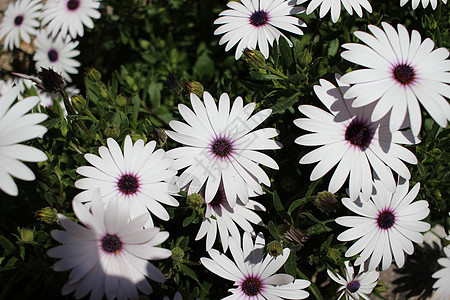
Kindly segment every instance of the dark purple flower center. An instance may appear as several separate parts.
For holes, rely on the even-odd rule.
[[[350,281],[347,285],[346,287],[349,292],[353,293],[357,292],[360,287],[360,282],[357,280],[353,280],[355,281]]]
[[[139,181],[135,176],[128,174],[124,174],[119,180],[117,184],[118,187],[121,192],[126,195],[130,195],[136,193],[139,187]]]
[[[387,229],[391,228],[394,224],[395,222],[395,218],[394,214],[390,211],[388,210],[384,210],[386,211],[382,211],[378,216],[377,221],[379,228],[383,229]]]
[[[67,8],[70,10],[75,10],[79,7],[80,1],[78,0],[69,0],[67,3]]]
[[[253,277],[249,277],[242,283],[241,288],[244,293],[248,296],[255,296],[260,293],[260,292],[262,288],[261,281],[258,279]]]
[[[220,139],[216,139],[212,145],[212,150],[214,154],[218,156],[223,158],[228,156],[231,152],[232,150],[232,146],[229,140],[228,140],[224,138],[218,138]]]
[[[121,248],[122,244],[119,239],[116,235],[111,235],[107,234],[102,240],[102,247],[106,252],[113,253],[118,253]]]
[[[268,15],[265,11],[260,10],[253,12],[253,13],[250,17],[250,23],[255,26],[257,27],[265,25],[268,21]]]
[[[406,64],[402,64],[397,66],[396,66],[393,71],[394,77],[396,80],[402,84],[409,84],[414,81],[415,77],[415,73],[414,69],[410,66]]]
[[[361,122],[354,119],[347,128],[345,134],[345,139],[355,146],[358,146],[362,148],[366,148],[369,145],[373,135],[370,129],[370,127]]]
[[[15,17],[14,22],[15,25],[20,26],[22,23],[24,19],[24,16],[23,15],[19,15]]]
[[[48,57],[51,62],[54,62],[58,60],[58,56],[59,56],[57,51],[54,49],[50,49],[48,52]]]

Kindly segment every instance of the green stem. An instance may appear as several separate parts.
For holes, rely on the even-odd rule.
[[[266,65],[267,70],[268,70],[274,74],[275,74],[283,78],[283,79],[287,79],[288,77],[288,76],[278,70],[273,68],[273,67]]]
[[[153,114],[151,109],[143,102],[145,101],[141,101],[140,103],[143,108],[151,115],[157,119],[159,121],[166,126],[168,125],[167,122],[166,122],[158,116]]]
[[[94,122],[98,122],[99,120],[88,110],[83,110],[83,114],[84,113],[91,118]]]
[[[76,111],[73,107],[66,92],[62,89],[58,92],[62,95],[65,106],[72,115],[76,116],[76,120],[79,125],[84,132],[92,139],[96,141],[98,140],[93,136],[92,135],[84,124],[78,116],[77,112]]]

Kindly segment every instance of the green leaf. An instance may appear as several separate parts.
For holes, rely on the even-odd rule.
[[[208,291],[208,289],[204,287],[200,281],[199,281],[197,276],[195,272],[187,266],[184,264],[177,264],[177,265],[182,273],[187,276],[188,276],[196,281],[203,290]]]
[[[279,41],[281,58],[283,62],[283,64],[287,67],[292,66],[290,65],[294,62],[291,48],[286,40],[287,39],[280,39]]]
[[[327,239],[320,247],[320,251],[322,252],[326,250],[328,250],[328,248],[329,248],[334,236],[332,233]]]
[[[273,203],[275,208],[279,215],[288,221],[289,221],[292,225],[293,221],[290,215],[288,215],[277,193],[275,192],[272,194],[273,198]]]
[[[135,95],[131,98],[132,108],[132,122],[133,124],[137,124],[138,116],[140,105],[140,100],[141,102],[139,95]]]
[[[250,74],[254,79],[259,80],[278,80],[282,79],[282,78],[276,75],[271,74],[263,73],[256,71],[250,71]]]
[[[190,216],[185,218],[183,221],[183,227],[185,227],[192,223],[196,217],[196,214],[194,210]]]
[[[161,83],[157,82],[151,82],[148,88],[148,92],[150,99],[150,101],[153,107],[159,107],[161,104],[161,92],[163,88],[163,86]]]
[[[207,79],[207,80],[211,79],[214,75],[215,68],[214,63],[214,62],[210,57],[206,51],[204,51],[198,58],[193,68],[194,74],[194,75],[200,79]]]
[[[2,235],[0,237],[0,245],[4,250],[2,254],[2,256],[7,256],[15,252],[16,250],[16,249],[13,243],[10,242],[7,238]]]
[[[313,215],[309,212],[302,212],[299,214],[306,216],[311,220],[317,223],[323,223],[319,220]]]
[[[178,267],[183,274],[188,276],[195,280],[195,281],[199,282],[198,278],[195,272],[186,265],[184,264],[177,264]]]
[[[339,49],[339,39],[337,38],[333,40],[329,43],[328,50],[328,56],[335,56],[337,53]]]
[[[297,256],[295,251],[290,251],[290,254],[284,265],[284,269],[286,273],[295,277],[296,275],[297,270],[297,266],[296,259],[297,261]]]
[[[318,223],[310,227],[306,230],[307,234],[311,236],[311,235],[315,235],[320,234],[322,233],[331,231],[332,229],[321,223]]]
[[[302,205],[308,201],[308,198],[305,197],[305,198],[295,200],[290,206],[287,213],[290,215],[291,215],[292,211],[293,211],[298,207]]]
[[[273,238],[274,238],[278,241],[282,240],[281,239],[281,237],[273,221],[269,221],[268,225],[268,229]]]
[[[304,95],[303,94],[302,92],[296,92],[296,93],[289,97],[278,101],[276,104],[271,107],[272,111],[272,114],[282,114],[288,109],[295,105],[298,101],[300,96]]]

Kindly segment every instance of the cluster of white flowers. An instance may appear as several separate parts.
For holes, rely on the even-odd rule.
[[[80,52],[74,48],[78,47],[78,43],[75,39],[84,35],[84,26],[92,29],[94,25],[93,20],[100,18],[100,13],[98,9],[101,3],[97,0],[47,0],[44,4],[39,0],[18,0],[9,4],[0,25],[0,40],[3,39],[3,48],[11,51],[21,47],[21,41],[27,44],[34,43],[35,51],[33,58],[36,70],[39,71],[41,67],[51,68],[56,72],[61,73],[66,81],[71,82],[70,74],[77,74],[80,63],[74,59]]]
[[[403,163],[417,164],[417,159],[413,153],[399,144],[413,145],[420,142],[419,135],[422,123],[419,101],[439,126],[446,127],[450,117],[450,106],[445,98],[450,96],[448,50],[444,48],[434,49],[434,42],[428,38],[422,42],[419,32],[413,30],[411,35],[401,23],[396,29],[384,21],[381,28],[369,24],[370,34],[359,30],[353,34],[366,45],[355,43],[343,44],[342,58],[367,68],[352,71],[342,76],[336,73],[337,87],[323,78],[313,90],[330,113],[311,105],[300,105],[299,110],[307,117],[294,120],[297,126],[312,133],[300,136],[295,142],[304,146],[321,146],[301,158],[300,164],[318,163],[311,174],[311,181],[319,179],[336,166],[328,188],[333,194],[343,187],[348,177],[348,191],[350,198],[342,200],[344,205],[362,217],[341,217],[335,220],[339,224],[352,228],[339,235],[338,239],[342,241],[359,240],[345,253],[348,258],[360,253],[355,265],[361,265],[365,262],[369,272],[373,272],[381,262],[383,271],[389,267],[393,256],[399,268],[403,266],[405,259],[404,252],[411,255],[414,249],[411,241],[420,243],[424,240],[421,232],[429,231],[430,225],[421,221],[429,215],[428,203],[423,200],[412,203],[419,191],[419,183],[408,193],[410,174],[408,167]],[[238,43],[236,51],[236,59],[240,58],[244,48],[255,49],[257,45],[266,59],[269,55],[268,44],[272,45],[281,35],[292,45],[288,39],[279,29],[298,34],[304,34],[297,26],[305,26],[304,22],[290,15],[302,13],[305,9],[296,6],[306,1],[242,1],[228,3],[229,9],[222,12],[214,24],[221,24],[214,34],[224,34],[219,43],[227,43],[226,52]],[[370,13],[373,9],[367,0],[344,1],[312,0],[305,11],[308,15],[321,5],[319,16],[323,17],[331,10],[332,22],[338,22],[342,4],[351,15],[354,9],[360,18],[363,8]],[[369,276],[369,287],[363,288],[364,281],[353,279],[353,269],[348,269],[347,280],[330,275],[333,279],[346,287],[347,295],[357,298],[371,292],[379,275]],[[414,10],[418,7],[419,0],[411,2]],[[437,6],[437,0],[430,2],[434,10]],[[398,174],[398,186],[392,172]],[[429,0],[422,2],[424,8],[428,6]],[[402,0],[400,6],[406,5],[407,0]]]
[[[435,298],[439,300],[444,300],[450,298],[450,245],[448,245],[442,249],[446,257],[441,258],[437,261],[443,268],[434,273],[432,277],[437,279],[432,288],[436,288]],[[450,241],[450,236],[447,236],[446,240]]]
[[[363,265],[366,271],[371,272],[380,266],[385,271],[391,264],[393,258],[400,269],[405,263],[405,253],[411,255],[414,250],[412,242],[423,243],[422,233],[429,230],[431,225],[421,220],[429,215],[428,203],[424,200],[412,202],[420,191],[418,182],[408,194],[410,173],[405,163],[418,164],[414,153],[398,144],[416,144],[421,141],[418,137],[422,124],[422,119],[419,102],[424,106],[428,113],[440,126],[445,127],[450,119],[450,106],[445,98],[450,96],[448,50],[444,48],[434,49],[434,42],[428,38],[422,42],[420,34],[414,29],[411,34],[401,23],[396,28],[383,21],[382,28],[372,25],[368,27],[372,34],[360,31],[354,33],[357,38],[366,45],[355,43],[343,44],[342,58],[367,68],[352,71],[342,76],[336,74],[337,87],[323,79],[314,88],[315,94],[331,113],[310,105],[301,105],[298,110],[308,117],[295,120],[297,126],[312,133],[300,136],[295,142],[304,146],[321,146],[299,159],[301,164],[318,163],[311,173],[311,180],[318,180],[336,166],[328,188],[333,194],[343,187],[348,178],[348,193],[350,197],[342,199],[343,205],[360,216],[339,217],[335,220],[339,224],[351,228],[339,235],[337,240],[344,241],[358,240],[345,252],[346,258],[359,254],[354,265]],[[360,290],[353,285],[347,283],[346,292],[351,295]],[[398,174],[397,186],[392,171]],[[343,285],[341,278],[331,277]]]

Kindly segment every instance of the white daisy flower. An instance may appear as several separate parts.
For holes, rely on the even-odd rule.
[[[434,283],[433,288],[437,289],[434,294],[433,299],[440,300],[450,299],[450,247],[446,247],[442,249],[447,257],[439,258],[437,262],[443,267],[443,268],[434,273],[432,277],[439,280]]]
[[[0,97],[0,189],[7,194],[13,196],[18,196],[18,189],[14,181],[11,176],[27,181],[32,181],[36,178],[32,170],[20,161],[33,162],[41,162],[47,160],[47,155],[40,150],[32,147],[20,144],[19,143],[41,136],[47,132],[47,128],[38,124],[48,118],[48,116],[40,113],[27,113],[39,103],[39,98],[34,96],[26,98],[12,105],[14,101],[18,98],[20,91],[18,87],[12,87]]]
[[[312,0],[309,4],[306,10],[306,14],[311,14],[317,7],[321,6],[319,14],[319,17],[322,18],[330,11],[331,16],[334,23],[338,21],[341,11],[341,6],[342,4],[349,14],[352,15],[354,10],[359,17],[362,17],[362,11],[361,7],[370,13],[372,12],[372,8],[370,4],[367,0],[337,0],[339,1],[331,0]]]
[[[367,300],[371,299],[368,296],[372,291],[377,284],[379,275],[379,271],[374,271],[362,272],[363,270],[360,266],[359,272],[355,275],[354,270],[349,261],[345,261],[345,278],[344,278],[338,274],[334,275],[330,270],[327,270],[328,276],[334,281],[340,284],[342,286],[336,291],[338,292],[343,291],[338,298],[338,300],[345,294],[347,300],[354,299],[358,299],[362,298]]]
[[[40,24],[37,19],[41,12],[42,5],[39,0],[20,0],[10,3],[5,12],[0,25],[0,40],[4,38],[4,48],[11,50],[15,48],[19,48],[21,39],[27,44],[31,43],[31,35],[36,35],[36,30]]]
[[[206,236],[206,250],[211,249],[216,239],[217,231],[219,232],[222,246],[225,253],[228,248],[228,242],[229,236],[233,236],[236,240],[240,240],[240,234],[236,224],[244,230],[253,234],[254,236],[255,233],[251,224],[264,225],[262,219],[253,211],[266,211],[265,207],[256,201],[250,200],[244,205],[238,198],[235,206],[232,208],[229,204],[226,197],[224,188],[222,183],[221,183],[217,192],[213,199],[210,203],[206,203],[205,219],[203,221],[195,239],[195,240],[199,240]]]
[[[382,270],[389,269],[393,257],[398,267],[403,267],[405,260],[404,252],[410,256],[414,250],[412,242],[423,243],[423,235],[419,232],[424,232],[430,230],[430,224],[420,221],[429,215],[428,201],[422,200],[412,203],[419,191],[420,183],[417,183],[408,193],[409,181],[399,177],[399,182],[394,193],[389,192],[379,180],[374,181],[374,191],[370,200],[353,202],[348,198],[343,198],[342,202],[346,207],[361,216],[346,216],[337,218],[336,222],[343,226],[352,227],[342,233],[337,237],[339,241],[349,241],[358,239],[345,253],[345,257],[351,257],[359,253],[359,257],[355,260],[355,265],[360,265],[368,260],[368,270],[374,270],[382,262]]]
[[[391,169],[403,177],[409,179],[410,172],[402,160],[412,164],[417,164],[417,159],[413,153],[398,144],[413,144],[420,141],[409,132],[401,131],[389,132],[389,115],[376,122],[370,120],[373,105],[359,108],[352,107],[354,99],[344,100],[342,95],[350,88],[340,80],[340,76],[336,73],[336,79],[339,89],[329,82],[321,78],[320,85],[314,86],[314,90],[319,99],[331,113],[310,105],[300,105],[299,110],[308,117],[294,120],[294,124],[305,130],[313,132],[299,137],[294,142],[304,146],[322,146],[304,155],[300,160],[300,164],[309,164],[318,162],[311,174],[310,179],[314,181],[322,177],[337,165],[328,187],[328,192],[337,193],[349,176],[349,196],[354,201],[362,190],[363,199],[368,199],[372,191],[372,172],[376,173],[390,191],[394,192],[395,182]]]
[[[165,152],[161,149],[155,150],[156,142],[152,141],[144,145],[144,141],[140,139],[133,144],[131,137],[126,135],[123,153],[117,142],[111,138],[106,139],[108,147],[103,146],[99,147],[99,156],[88,153],[83,157],[93,166],[82,166],[77,169],[77,173],[88,178],[79,179],[74,183],[77,188],[85,190],[76,196],[74,201],[90,203],[92,191],[99,187],[103,199],[106,203],[117,197],[122,202],[131,206],[130,217],[134,218],[146,212],[147,218],[146,226],[154,226],[151,216],[148,212],[165,221],[169,220],[169,214],[161,204],[172,206],[179,206],[178,201],[172,196],[178,193],[178,187],[171,183],[177,171],[167,169],[173,164],[173,159],[165,157]]]
[[[159,227],[143,228],[147,218],[146,213],[129,221],[130,209],[129,203],[122,201],[118,198],[112,199],[105,208],[98,190],[92,194],[92,214],[84,204],[73,201],[73,209],[75,214],[84,226],[74,222],[63,215],[58,213],[59,221],[65,230],[53,230],[51,234],[53,238],[64,244],[46,251],[49,257],[62,258],[52,266],[55,271],[64,271],[71,270],[68,281],[63,287],[61,293],[66,295],[75,291],[74,297],[78,299],[84,297],[91,291],[90,299],[102,299],[105,293],[108,299],[117,298],[121,299],[138,298],[137,289],[146,294],[152,293],[152,289],[146,278],[147,277],[159,283],[165,282],[164,274],[148,261],[165,259],[171,255],[171,251],[157,246],[169,237],[169,232],[160,232]]]
[[[302,35],[303,31],[296,26],[306,27],[306,24],[301,20],[291,15],[298,14],[304,12],[304,8],[295,5],[305,2],[305,0],[241,0],[240,2],[234,1],[229,1],[227,5],[230,9],[224,11],[219,14],[220,17],[214,21],[214,24],[221,24],[221,26],[215,30],[214,35],[224,35],[219,42],[220,45],[227,43],[225,51],[229,51],[234,46],[238,43],[235,56],[236,60],[240,58],[245,48],[256,49],[256,45],[267,60],[269,56],[269,43],[272,47],[274,40],[278,41],[280,36],[286,39],[292,47],[291,42],[279,29]]]
[[[342,45],[347,50],[340,54],[343,58],[367,68],[353,71],[342,76],[342,82],[354,85],[344,94],[345,98],[356,98],[352,105],[356,107],[361,107],[373,102],[377,103],[372,113],[371,120],[375,121],[380,119],[391,111],[390,128],[392,132],[398,130],[408,114],[413,134],[418,135],[420,131],[422,119],[418,100],[422,104],[432,118],[442,127],[446,127],[450,116],[450,105],[444,97],[450,98],[450,62],[447,58],[450,52],[445,48],[434,49],[434,42],[428,38],[422,42],[419,32],[413,30],[410,36],[404,25],[398,24],[398,32],[388,23],[382,22],[383,30],[373,25],[368,26],[373,35],[360,31],[355,31],[355,36],[367,45],[349,43]]]
[[[421,1],[423,8],[426,8],[428,5],[430,3],[433,9],[433,10],[437,8],[438,2],[440,0],[412,0],[412,7],[414,11],[418,6]],[[400,0],[400,5],[403,6],[408,2],[410,1],[408,0]],[[445,4],[447,4],[447,0],[443,0],[441,1]]]
[[[101,15],[98,9],[100,5],[100,2],[96,0],[48,0],[45,5],[42,14],[42,22],[44,25],[48,24],[47,27],[52,36],[55,36],[59,33],[62,37],[66,37],[69,33],[73,40],[78,36],[81,37],[84,35],[84,26],[85,26],[91,29],[95,26],[92,19],[98,19]]]
[[[234,282],[236,288],[228,290],[233,294],[225,299],[247,299],[251,300],[262,299],[303,299],[308,297],[309,293],[303,290],[309,286],[310,282],[306,280],[296,279],[292,276],[287,274],[273,274],[281,268],[289,257],[290,251],[288,248],[283,249],[282,253],[275,258],[267,254],[264,258],[262,253],[265,243],[264,237],[261,233],[257,235],[254,245],[250,233],[244,231],[241,249],[240,241],[232,237],[229,238],[229,245],[234,261],[230,260],[227,256],[214,249],[207,250],[211,258],[200,258],[202,264],[210,271],[221,277]]]
[[[181,103],[178,107],[179,111],[188,124],[173,120],[169,124],[174,131],[166,130],[167,135],[174,140],[186,146],[168,150],[167,155],[176,159],[172,168],[177,169],[187,168],[176,181],[181,188],[189,184],[188,194],[192,194],[201,189],[206,181],[205,196],[205,202],[210,204],[217,192],[222,180],[226,197],[230,206],[235,207],[237,196],[245,205],[248,201],[248,187],[257,194],[263,194],[261,182],[270,187],[270,179],[258,163],[274,169],[278,169],[277,163],[267,155],[254,150],[260,150],[281,149],[281,144],[272,139],[280,133],[274,128],[265,128],[250,132],[270,116],[271,109],[265,109],[250,117],[256,105],[255,103],[250,103],[244,106],[241,96],[236,98],[230,110],[230,100],[228,94],[224,93],[220,97],[218,107],[210,93],[204,92],[204,103],[192,92],[190,98],[194,112]]]
[[[69,38],[65,39],[60,35],[55,38],[49,37],[49,36],[46,30],[42,30],[37,33],[35,42],[36,46],[36,51],[32,59],[36,62],[35,67],[38,71],[42,68],[51,68],[62,76],[66,81],[71,82],[72,80],[69,74],[78,74],[77,66],[78,68],[81,64],[73,58],[79,55],[80,51],[75,49],[79,43],[78,41],[71,41]]]

